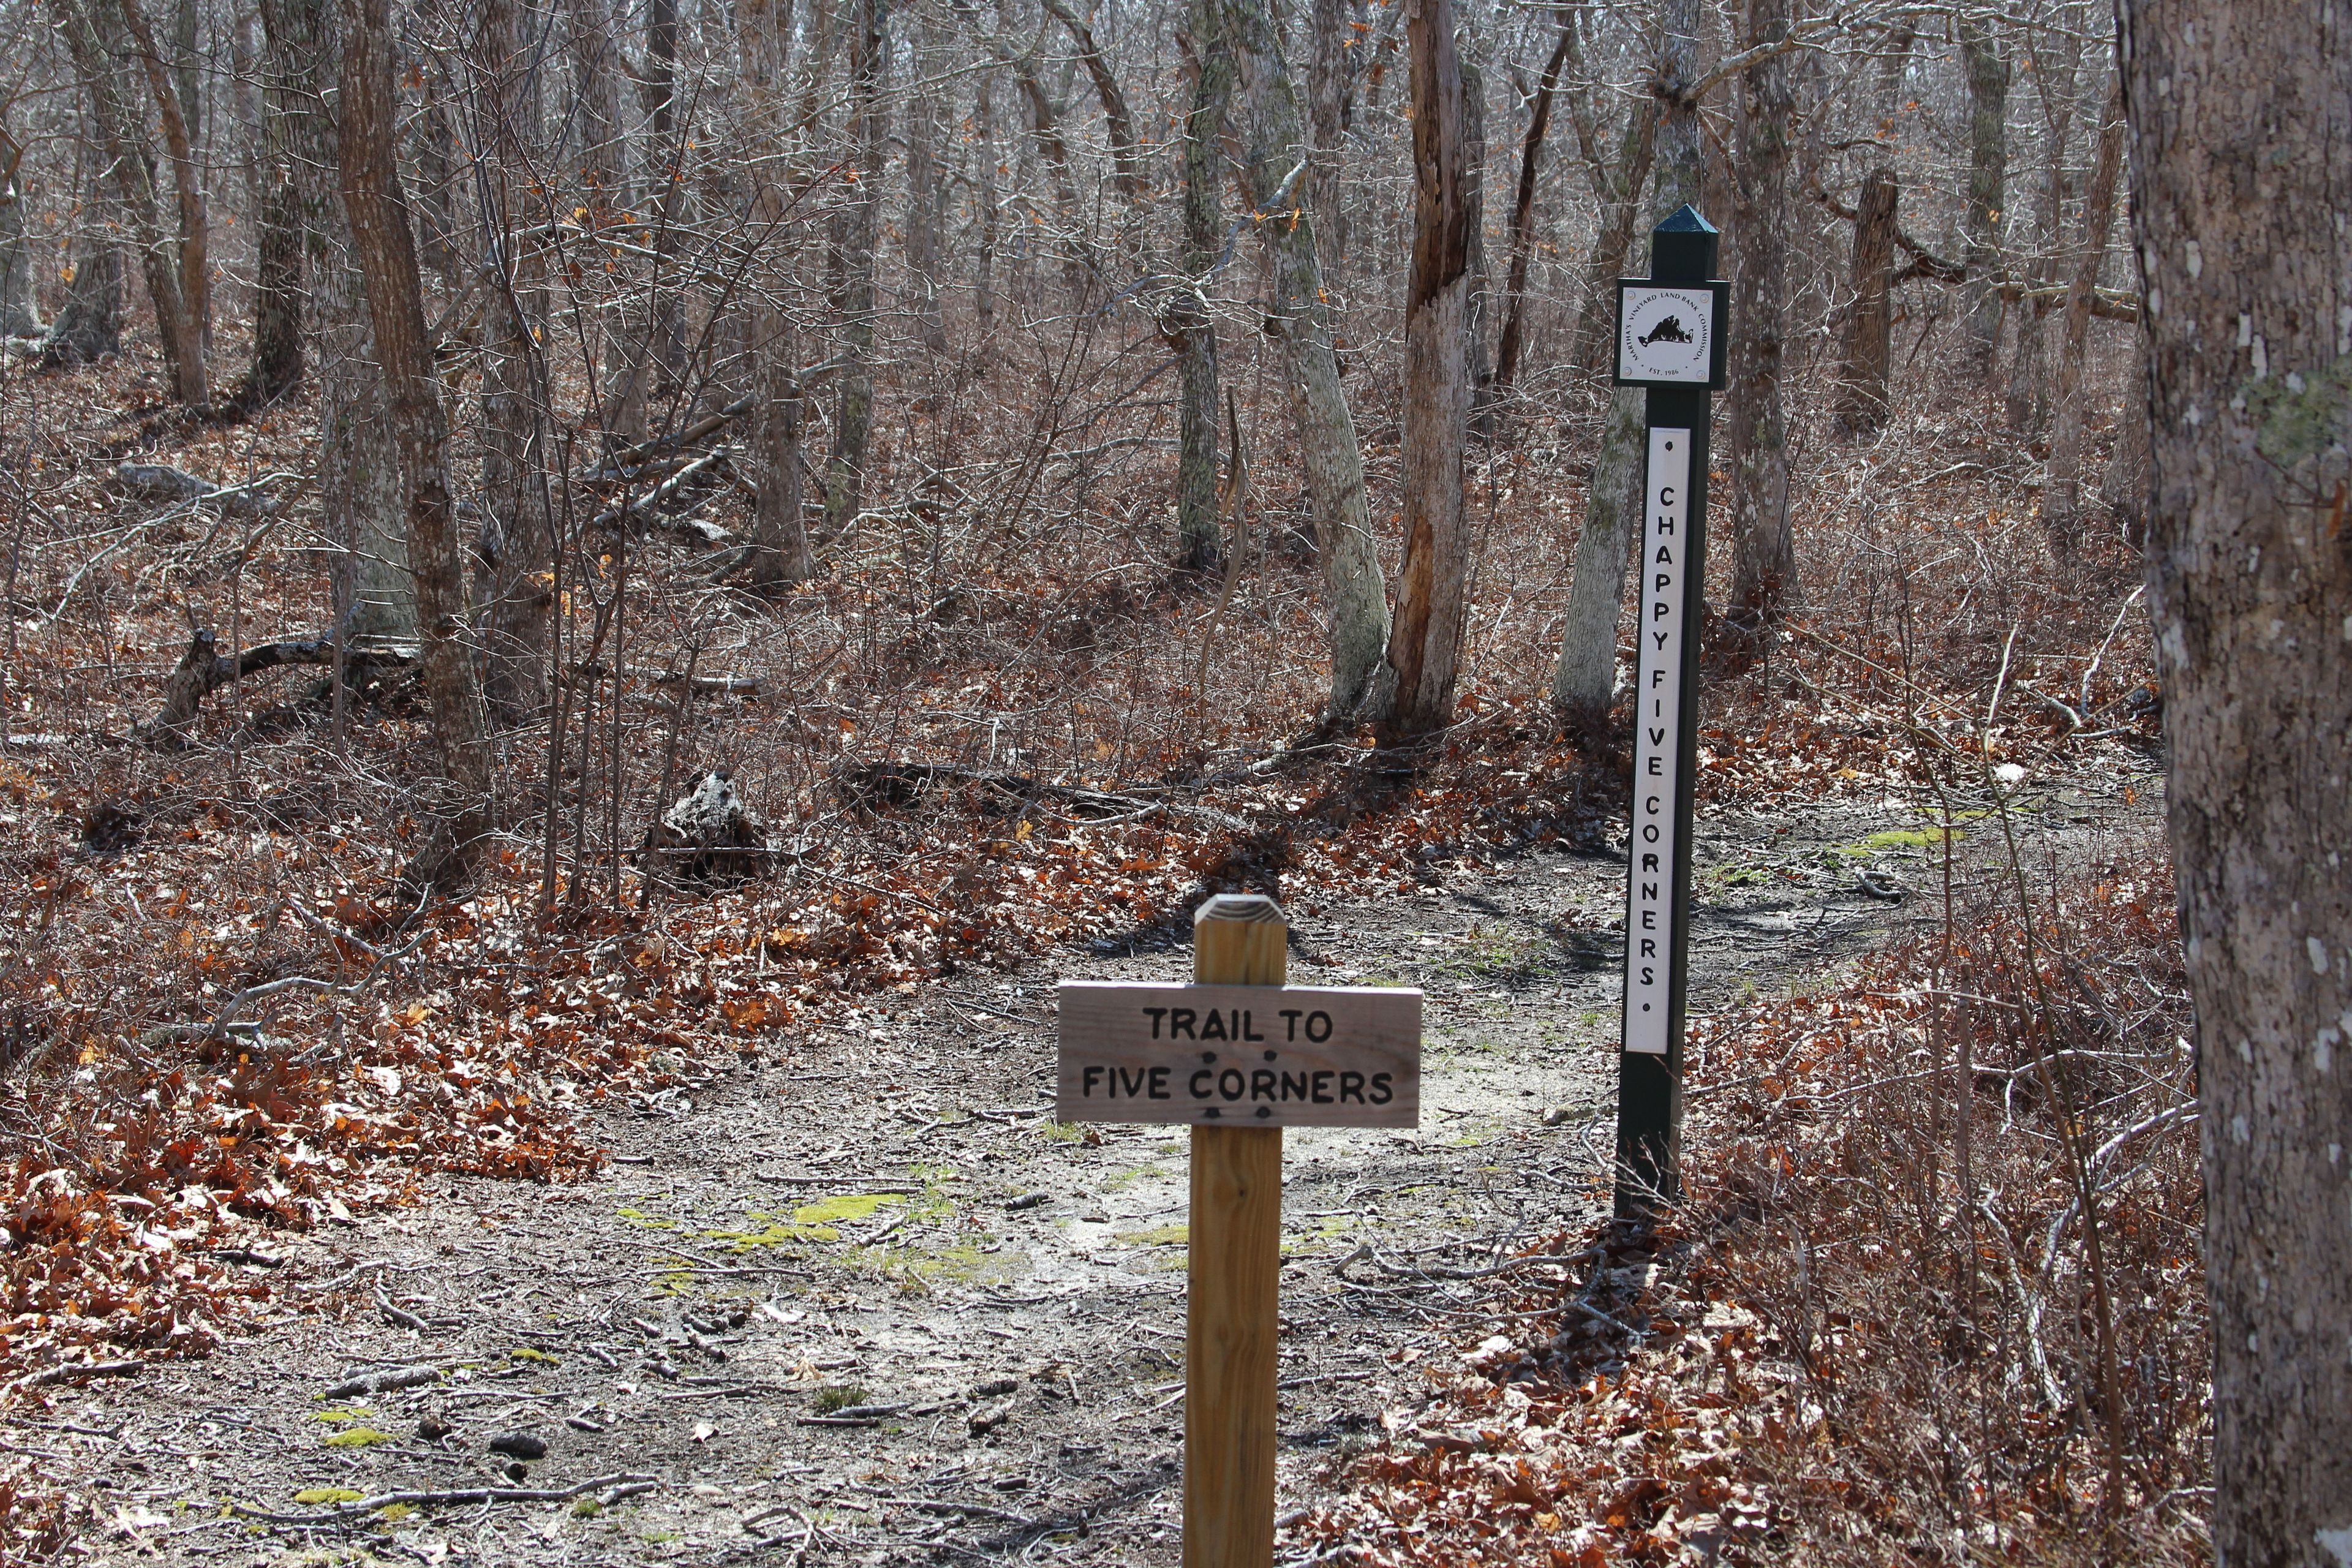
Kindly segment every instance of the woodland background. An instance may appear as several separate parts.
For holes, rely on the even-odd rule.
[[[1641,404],[1606,384],[1612,279],[1644,269],[1647,229],[1686,201],[1723,228],[1735,343],[1716,451],[1702,805],[1758,813],[1881,797],[1926,821],[1940,933],[1748,1018],[1706,1058],[1748,1116],[1696,1163],[1672,1289],[1619,1310],[1666,1321],[1708,1293],[1762,1302],[1763,1391],[1716,1361],[1625,1360],[1557,1342],[1524,1359],[1558,1426],[1602,1443],[1627,1409],[1695,1436],[1682,1468],[1601,1486],[1575,1447],[1511,1462],[1407,1445],[1369,1455],[1353,1487],[1401,1529],[1381,1561],[1665,1560],[1677,1518],[1706,1511],[1755,1555],[1951,1558],[2195,1557],[2210,1489],[2193,1096],[2168,862],[2156,832],[2084,858],[1969,858],[2034,781],[2142,776],[2161,713],[2137,576],[2147,454],[2111,14],[2093,4],[1360,4],[600,0],[11,0],[0,8],[0,486],[7,535],[0,838],[10,877],[0,1022],[9,1178],[0,1363],[19,1403],[292,1308],[233,1254],[457,1168],[562,1182],[601,1158],[582,1124],[602,1098],[727,1052],[790,1052],[797,1031],[940,974],[1162,930],[1221,887],[1338,901],[1542,844],[1605,849],[1628,763],[1615,689]],[[77,1506],[19,1467],[0,1536],[27,1553],[61,1546]]]

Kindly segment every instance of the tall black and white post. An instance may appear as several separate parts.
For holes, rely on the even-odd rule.
[[[1619,280],[1615,382],[1647,388],[1642,532],[1636,586],[1639,648],[1633,695],[1634,773],[1631,818],[1615,1206],[1619,1217],[1637,1217],[1677,1194],[1696,729],[1700,609],[1703,595],[1711,395],[1726,386],[1727,286],[1715,279],[1719,232],[1685,205],[1653,231],[1651,278]]]

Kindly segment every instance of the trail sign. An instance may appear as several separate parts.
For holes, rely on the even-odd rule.
[[[1274,900],[1255,895],[1217,895],[1195,911],[1193,984],[1066,982],[1059,986],[1059,1116],[1066,1121],[1191,1125],[1182,1561],[1186,1568],[1271,1568],[1274,1542],[1282,1131],[1285,1126],[1412,1127],[1418,1124],[1421,992],[1404,989],[1286,987],[1286,922]]]
[[[1714,278],[1719,235],[1694,208],[1685,205],[1654,230],[1651,279],[1619,280],[1616,381],[1648,388],[1642,548],[1636,583],[1638,653],[1633,696],[1634,778],[1631,810],[1615,1205],[1620,1216],[1634,1216],[1677,1192],[1685,1006],[1696,717],[1699,584],[1703,583],[1711,392],[1726,386],[1727,285]]]
[[[1059,987],[1060,1050],[1057,1116],[1066,1122],[1233,1123],[1274,1126],[1412,1127],[1418,1123],[1421,992],[1389,988],[1318,988],[1064,981]]]

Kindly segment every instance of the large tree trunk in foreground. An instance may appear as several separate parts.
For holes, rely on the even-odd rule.
[[[1463,486],[1471,380],[1469,299],[1475,197],[1467,156],[1469,126],[1451,0],[1404,0],[1410,51],[1415,185],[1415,224],[1405,303],[1402,444],[1404,547],[1387,658],[1396,685],[1384,731],[1392,740],[1412,740],[1450,722],[1465,621],[1469,545]]]
[[[2042,501],[2042,524],[2053,561],[2063,566],[2075,557],[2081,523],[2081,465],[2087,412],[2082,393],[2086,366],[2091,304],[2113,219],[2124,152],[2125,131],[2121,79],[2117,79],[2105,110],[2090,188],[2086,195],[2080,244],[2070,278],[2053,388],[2053,427]]]
[[[2352,1554],[2352,879],[2343,860],[2352,839],[2352,541],[2343,523],[2352,484],[2352,392],[2339,313],[2352,295],[2352,242],[2342,233],[2344,127],[2352,122],[2352,55],[2319,5],[2282,0],[2128,0],[2121,6],[2137,244],[2143,265],[2152,405],[2154,484],[2147,547],[2152,616],[2165,695],[2170,827],[2189,982],[2196,1005],[2207,1285],[2213,1317],[2214,1555],[2232,1568],[2342,1568]]]
[[[389,0],[341,0],[341,32],[340,161],[354,255],[364,283],[388,404],[389,425],[409,481],[408,550],[415,570],[423,682],[445,773],[456,788],[449,840],[426,855],[415,870],[427,881],[454,881],[468,878],[489,851],[489,764],[483,711],[470,656],[463,563],[446,463],[447,431],[425,316],[410,214],[398,180],[394,150],[397,112]]]
[[[1247,175],[1251,205],[1271,218],[1258,226],[1270,248],[1276,290],[1266,327],[1281,344],[1323,575],[1332,668],[1326,723],[1343,722],[1381,702],[1380,682],[1390,626],[1386,591],[1370,520],[1360,447],[1340,380],[1320,269],[1311,187],[1318,173],[1303,138],[1297,89],[1282,58],[1269,8],[1244,0],[1227,8],[1233,43],[1246,66],[1254,122]]]
[[[2002,321],[2002,300],[1992,277],[2000,265],[2000,237],[2007,162],[2007,108],[2011,68],[2000,50],[1997,38],[1977,19],[1963,12],[1957,26],[1969,89],[1969,166],[1964,219],[1965,316],[1964,354],[1970,374],[1990,386]]]
[[[1857,204],[1852,265],[1854,299],[1846,323],[1835,411],[1840,428],[1848,435],[1865,436],[1877,432],[1888,414],[1891,358],[1891,297],[1899,190],[1892,169],[1882,167],[1867,175]]]
[[[1788,434],[1782,397],[1782,363],[1789,230],[1788,173],[1794,126],[1794,100],[1785,56],[1763,60],[1743,74],[1737,155],[1744,196],[1732,225],[1737,259],[1731,315],[1730,376],[1739,394],[1729,400],[1728,446],[1735,574],[1727,616],[1754,646],[1780,618],[1793,590],[1796,566],[1789,496]],[[1747,48],[1767,47],[1786,37],[1790,21],[1789,0],[1748,0]]]

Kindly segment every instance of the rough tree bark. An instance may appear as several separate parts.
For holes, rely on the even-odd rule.
[[[2042,527],[2053,561],[2063,566],[2074,561],[2081,522],[2081,469],[2086,413],[2082,389],[2086,366],[2091,305],[2112,225],[2125,146],[2122,82],[2118,76],[2105,104],[2093,171],[2063,310],[2058,356],[2052,386],[2053,424],[2042,499]]]
[[[1183,247],[1179,278],[1158,311],[1160,334],[1178,357],[1179,447],[1177,486],[1177,564],[1181,571],[1208,572],[1218,563],[1218,373],[1216,338],[1204,291],[1221,244],[1222,139],[1236,69],[1221,0],[1194,0],[1190,28],[1196,83],[1180,151],[1184,186],[1182,203]]]
[[[81,219],[73,229],[67,252],[69,273],[64,304],[42,342],[41,362],[50,367],[85,363],[119,352],[122,269],[121,249],[114,238],[101,159],[92,155],[100,139],[92,133],[94,116],[85,108],[82,112],[85,150],[76,158],[79,177],[73,188],[79,198]]]
[[[2214,1556],[2232,1568],[2339,1568],[2352,1557],[2352,552],[2343,521],[2352,488],[2352,369],[2342,313],[2352,298],[2352,245],[2336,220],[2347,206],[2344,141],[2352,119],[2352,52],[2325,6],[2307,0],[2126,0],[2118,8],[2150,376],[2154,484],[2147,547],[2151,610],[2165,698],[2170,832],[2198,1037],[2198,1082],[2206,1198],[2204,1255],[2213,1332]]]
[[[1078,58],[1095,87],[1109,136],[1116,181],[1130,205],[1139,207],[1148,195],[1132,112],[1114,73],[1097,43],[1089,24],[1062,0],[1041,0],[1045,9],[1069,32],[1077,47]]]
[[[1344,283],[1348,250],[1345,205],[1342,200],[1340,148],[1349,121],[1353,57],[1344,0],[1309,0],[1306,25],[1309,33],[1308,114],[1313,167],[1310,172],[1309,203],[1318,230],[1322,276],[1327,291],[1336,293]]]
[[[305,109],[289,72],[300,66],[272,55],[266,67],[257,177],[259,237],[257,246],[252,363],[244,397],[258,405],[274,401],[299,384],[304,372],[303,297],[305,285],[302,206],[298,185],[299,174],[292,161],[293,124]]]
[[[123,26],[143,68],[173,169],[179,236],[176,254],[182,307],[196,337],[199,357],[210,348],[212,321],[209,253],[209,226],[205,186],[198,168],[192,123],[199,100],[193,52],[194,38],[194,8],[184,3],[186,47],[178,81],[165,66],[140,0],[118,0]]]
[[[2007,165],[2007,115],[2011,70],[1995,36],[1977,16],[1963,10],[1957,26],[1969,93],[1969,164],[1963,227],[1967,279],[1963,285],[1965,317],[1964,352],[1970,374],[1990,385],[1997,356],[2004,305],[1993,279],[2001,264],[2001,221]]]
[[[841,356],[834,443],[824,474],[824,513],[828,535],[839,535],[864,508],[873,394],[872,363],[876,342],[876,256],[887,126],[883,94],[887,16],[886,0],[855,0],[848,32],[850,114],[848,136],[859,162],[856,189],[847,205],[844,225]]]
[[[333,100],[341,47],[332,0],[262,0],[261,13],[274,86],[282,84],[288,100],[287,149],[299,207],[317,363],[320,489],[324,534],[340,553],[337,573],[341,616],[336,635],[351,656],[409,648],[417,641],[415,596],[407,548],[407,495],[392,437],[362,279],[355,264],[341,185]]]
[[[1839,430],[1849,436],[1866,437],[1882,428],[1889,408],[1891,300],[1899,191],[1893,170],[1882,166],[1866,176],[1857,202],[1852,262],[1853,298],[1845,326],[1834,411]]]
[[[446,883],[468,879],[488,852],[491,820],[489,762],[484,715],[469,651],[463,562],[446,465],[446,423],[435,367],[408,207],[399,184],[394,154],[397,106],[389,0],[341,0],[340,163],[353,252],[364,283],[388,404],[388,422],[409,481],[407,529],[421,629],[421,674],[443,766],[456,795],[447,838],[421,858],[411,873],[425,882]]]
[[[941,110],[942,98],[926,85],[919,85],[908,95],[906,132],[908,205],[905,230],[905,254],[914,295],[914,307],[924,348],[934,353],[946,353],[950,349],[940,302],[942,195],[939,148],[949,133]],[[913,57],[919,84],[947,58],[932,7],[919,10]]]
[[[754,590],[771,594],[814,576],[815,570],[803,515],[803,397],[795,363],[797,349],[788,294],[799,258],[789,230],[781,158],[785,134],[783,89],[793,25],[793,0],[749,0],[741,11],[755,132],[767,143],[751,162],[754,217],[761,238],[775,257],[753,299],[751,344],[760,367],[759,414],[753,435],[759,459],[751,561],[746,577]]]
[[[517,720],[541,711],[550,697],[547,665],[553,605],[553,541],[543,419],[544,392],[540,337],[544,310],[545,247],[530,235],[548,221],[534,174],[537,71],[526,38],[520,0],[484,0],[478,10],[474,58],[477,148],[483,153],[474,181],[481,201],[484,348],[480,390],[482,418],[481,630],[487,658],[486,696],[504,717]]]
[[[1371,530],[1360,443],[1343,390],[1332,339],[1331,314],[1320,279],[1318,239],[1311,218],[1316,163],[1303,131],[1297,87],[1283,60],[1270,7],[1259,0],[1227,5],[1227,33],[1244,68],[1253,122],[1245,189],[1270,252],[1276,293],[1265,323],[1281,346],[1323,576],[1332,669],[1323,726],[1339,725],[1380,706],[1390,626],[1385,585]]]
[[[158,323],[158,331],[174,400],[194,409],[210,405],[210,391],[200,326],[185,307],[174,257],[176,249],[162,223],[152,148],[145,138],[142,119],[131,110],[115,61],[131,52],[118,0],[54,0],[75,66],[89,89],[92,121],[104,158],[112,174],[121,207]]]
[[[35,337],[43,331],[33,286],[33,261],[26,239],[22,188],[19,184],[24,147],[0,127],[0,336]]]
[[[1410,56],[1414,163],[1414,227],[1405,300],[1402,447],[1404,547],[1387,658],[1395,688],[1382,727],[1385,740],[1408,742],[1450,722],[1465,618],[1469,545],[1463,486],[1470,390],[1468,302],[1472,231],[1477,221],[1466,153],[1467,120],[1452,0],[1404,0]]]
[[[1779,56],[1753,65],[1741,78],[1736,160],[1739,200],[1732,226],[1735,249],[1729,373],[1739,395],[1730,399],[1727,436],[1735,579],[1727,616],[1748,644],[1748,654],[1759,653],[1767,628],[1779,623],[1794,590],[1796,566],[1789,497],[1788,433],[1782,396],[1782,364],[1790,228],[1788,189],[1795,105],[1786,58]],[[1744,48],[1768,47],[1787,37],[1790,19],[1789,0],[1747,0]]]

